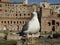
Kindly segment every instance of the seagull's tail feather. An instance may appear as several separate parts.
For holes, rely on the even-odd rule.
[[[22,32],[21,31],[19,36],[23,36],[25,34]]]
[[[23,36],[25,34],[23,32],[20,32],[16,33],[20,35],[18,36]]]

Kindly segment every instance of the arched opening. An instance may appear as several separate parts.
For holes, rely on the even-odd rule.
[[[52,29],[52,31],[55,31],[55,26],[53,26]]]
[[[51,24],[49,21],[48,23],[49,27]]]
[[[1,3],[1,0],[0,1]]]
[[[57,26],[59,26],[59,22],[56,22]]]
[[[55,20],[52,20],[52,25],[55,25]]]

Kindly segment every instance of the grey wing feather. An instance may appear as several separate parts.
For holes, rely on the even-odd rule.
[[[23,26],[22,31],[23,31],[27,30],[29,26],[28,27],[28,23],[27,23]]]
[[[20,34],[20,36],[22,36],[26,33],[23,32],[26,31],[28,28],[28,23],[26,23],[23,27],[21,32],[20,32],[16,34]]]

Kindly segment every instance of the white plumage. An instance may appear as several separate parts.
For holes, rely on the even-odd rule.
[[[29,28],[25,31],[23,32],[28,33],[34,33],[39,32],[40,28],[40,25],[38,20],[37,13],[35,12],[33,12],[34,17],[29,21]]]
[[[32,18],[28,23],[24,25],[21,32],[19,33],[21,36],[25,34],[25,33],[28,34],[26,33],[31,33],[31,34],[39,32],[40,28],[40,26],[37,15],[37,12],[32,12],[33,17]]]

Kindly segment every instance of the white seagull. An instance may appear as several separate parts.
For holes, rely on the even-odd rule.
[[[29,22],[23,26],[22,31],[18,33],[21,35],[19,36],[23,36],[25,34],[33,34],[39,32],[40,28],[39,20],[38,19],[37,12],[32,12],[31,15],[33,16]]]

